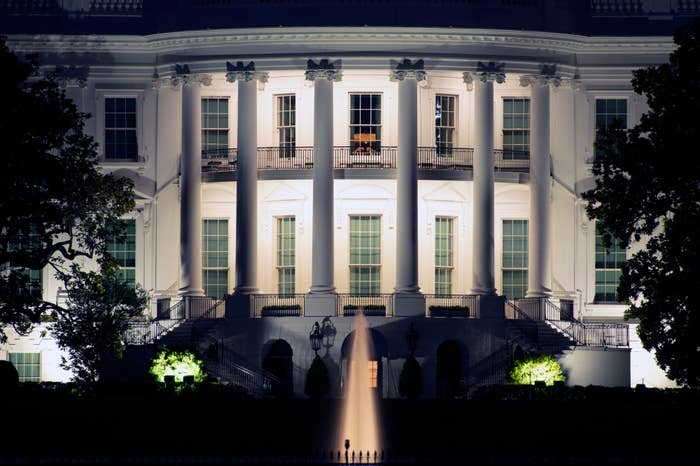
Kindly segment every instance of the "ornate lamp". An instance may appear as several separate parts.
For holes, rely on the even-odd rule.
[[[316,354],[321,347],[323,339],[318,322],[315,322],[309,336],[312,348]]]
[[[410,354],[413,355],[417,347],[419,336],[416,330],[413,322],[411,322],[406,336],[409,350]]]
[[[322,343],[324,348],[326,348],[327,353],[330,347],[334,346],[334,342],[337,332],[329,317],[325,317],[322,322],[321,332],[323,339]]]

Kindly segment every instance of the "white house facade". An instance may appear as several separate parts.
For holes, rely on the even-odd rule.
[[[632,70],[666,62],[673,48],[672,26],[698,13],[693,2],[618,2],[495,2],[489,6],[460,2],[349,2],[379,12],[367,26],[352,20],[325,21],[332,7],[313,1],[261,5],[257,2],[186,2],[176,25],[174,11],[164,9],[162,23],[146,21],[157,14],[148,1],[93,2],[57,13],[54,26],[33,10],[16,11],[4,4],[3,28],[15,53],[38,53],[43,72],[55,72],[80,110],[90,114],[85,130],[98,142],[102,169],[134,180],[137,208],[125,218],[127,237],[110,245],[125,278],[151,291],[150,312],[126,334],[127,358],[105,378],[138,378],[127,365],[162,344],[188,343],[202,353],[212,376],[257,391],[271,375],[281,393],[303,395],[304,375],[314,355],[308,336],[318,321],[335,391],[340,394],[355,313],[365,312],[375,341],[374,383],[385,397],[397,396],[398,376],[406,356],[413,350],[422,366],[427,396],[451,396],[503,380],[505,368],[517,349],[554,353],[567,373],[569,385],[673,386],[642,346],[615,293],[626,250],[606,250],[586,214],[582,193],[595,186],[591,171],[596,131],[617,119],[632,127],[646,110],[645,100],[631,89]],[[71,375],[58,367],[59,352],[45,323],[27,336],[13,335],[0,348],[0,358],[13,360],[24,381],[67,380]],[[61,284],[46,270],[37,272],[45,300],[61,300]],[[399,22],[401,8],[426,13],[425,22]],[[546,19],[531,29],[519,26],[519,15]],[[348,2],[338,2],[336,15],[351,8]],[[411,349],[405,338],[410,331],[418,336]],[[102,11],[97,3],[124,7]],[[439,9],[454,17],[435,19]]]

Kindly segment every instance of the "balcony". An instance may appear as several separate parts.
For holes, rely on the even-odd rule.
[[[397,146],[382,146],[376,149],[369,148],[361,150],[353,149],[349,146],[334,146],[333,151],[334,169],[397,169]],[[297,146],[295,147],[258,147],[257,152],[257,170],[312,170],[314,165],[314,148],[307,146]],[[471,171],[473,167],[473,148],[453,148],[417,147],[417,165],[421,170],[452,171]],[[223,149],[210,149],[202,152],[202,171],[206,180],[210,181],[221,178],[215,174],[234,173],[237,169],[237,148],[225,148]],[[494,170],[504,172],[529,172],[529,154],[497,149],[494,153]],[[229,176],[225,179],[236,179]]]

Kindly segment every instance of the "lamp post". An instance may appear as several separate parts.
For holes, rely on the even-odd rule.
[[[322,339],[323,337],[322,345],[326,350],[326,354],[328,354],[330,347],[334,346],[334,343],[337,332],[329,317],[325,317],[322,321],[321,329]]]
[[[318,351],[321,347],[323,339],[318,322],[315,322],[311,331],[309,337],[311,344],[311,346],[317,356]]]
[[[409,350],[411,356],[413,356],[416,349],[419,337],[413,322],[411,322],[406,336]]]

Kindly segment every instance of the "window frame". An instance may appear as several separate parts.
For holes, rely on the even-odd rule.
[[[297,104],[296,93],[292,92],[288,93],[273,94],[274,104],[274,118],[275,136],[276,145],[279,149],[279,158],[291,158],[295,156],[297,143],[297,128],[296,124],[297,116]],[[282,117],[286,113],[290,115],[291,124],[283,124]],[[290,131],[289,140],[285,141],[283,137],[284,131]],[[291,110],[286,108],[287,100],[293,101],[293,107]]]
[[[453,295],[454,285],[454,277],[455,263],[454,259],[455,227],[455,217],[436,215],[434,219],[435,224],[434,231],[435,240],[434,243],[434,293],[439,296],[443,296],[447,297]],[[448,241],[448,249],[447,254],[449,265],[438,265],[438,244],[439,240],[438,223],[446,220],[449,226]],[[446,294],[438,285],[439,281],[438,278],[439,272],[442,273],[444,272],[449,279],[447,286],[448,291]]]
[[[383,139],[382,130],[382,119],[384,111],[383,107],[384,101],[382,92],[374,92],[354,91],[348,93],[348,110],[349,150],[351,154],[368,155],[380,155]],[[353,111],[361,112],[365,110],[361,105],[357,110],[353,106],[353,96],[370,96],[370,106],[368,109],[370,117],[370,123],[366,124],[362,123],[362,114],[358,113],[359,119],[359,123],[353,123]],[[372,97],[379,97],[379,105],[377,109],[372,108]],[[375,134],[374,138],[368,136],[367,138],[362,137],[358,138],[353,137],[357,134]],[[361,128],[376,128],[376,133],[369,132],[365,133]],[[379,119],[379,123],[374,123],[374,111],[378,111]],[[353,128],[360,128],[360,132],[355,132]]]
[[[348,261],[349,271],[348,290],[350,295],[355,296],[377,296],[381,294],[381,258],[382,250],[381,246],[382,238],[382,214],[349,214],[348,223]],[[370,257],[375,257],[378,259],[377,263],[353,262],[353,256],[361,256],[363,252],[362,244],[358,250],[353,250],[353,218],[359,219],[366,218],[370,220],[374,218],[378,219],[378,225],[376,233],[370,230],[367,234],[371,236],[367,243],[364,254]],[[369,280],[354,280],[355,275],[360,276],[365,271],[369,272]],[[377,244],[376,248],[370,244],[371,240],[376,234]],[[368,288],[369,292],[363,292],[364,287],[361,283],[369,283]],[[355,232],[358,238],[362,238],[363,231]]]
[[[433,139],[435,150],[437,156],[446,157],[452,156],[454,150],[457,146],[458,134],[458,116],[459,96],[455,94],[441,93],[436,93],[434,97],[434,105],[435,117],[433,123],[434,130]],[[452,115],[452,125],[438,125],[438,107],[438,100],[444,98],[452,100],[452,108],[450,112]],[[438,143],[438,130],[445,130],[450,134],[451,140],[447,142]],[[439,121],[442,121],[442,113]]]
[[[297,289],[296,282],[297,278],[296,269],[296,255],[297,251],[296,244],[297,239],[296,230],[297,226],[296,215],[283,215],[275,216],[275,263],[277,286],[277,293],[278,297],[289,297],[294,295]],[[291,235],[285,236],[287,234],[282,231],[284,226],[284,222],[292,219],[292,226]],[[289,251],[283,250],[284,240],[291,238],[292,254],[288,256]],[[292,264],[280,264],[281,257],[292,257]],[[291,275],[291,281],[282,278],[288,273]],[[291,283],[291,291],[288,289],[284,289],[285,284],[288,285]]]
[[[118,263],[118,260],[114,253],[109,251],[110,245],[115,243],[114,238],[110,235],[107,240],[107,250],[111,256],[117,263],[117,276],[127,282],[134,287],[139,283],[137,275],[138,271],[137,263],[139,254],[138,249],[138,236],[137,231],[138,227],[136,218],[120,218],[117,222],[126,222],[133,223],[134,232],[133,233],[133,256],[134,266],[124,266]],[[133,284],[130,279],[124,279],[122,272],[132,271],[133,269]],[[119,242],[121,244],[128,243],[128,239],[129,233],[124,231],[125,239]],[[130,251],[125,248],[116,252],[124,252],[126,253]]]
[[[530,96],[502,96],[501,101],[502,117],[501,115],[502,133],[501,142],[503,154],[503,160],[529,160],[531,147],[531,100]],[[506,113],[506,101],[522,101],[527,102],[527,126],[516,126],[506,127],[506,121],[507,115],[511,115],[512,118],[516,118],[516,115],[525,115],[525,112],[516,113],[514,112]],[[506,144],[506,132],[513,132],[513,137],[515,132],[521,132],[527,141],[519,144],[514,143]],[[507,148],[507,146],[519,146],[526,147],[526,150],[519,150],[512,148]]]
[[[591,162],[595,161],[596,158],[599,157],[599,153],[594,144],[597,142],[600,129],[598,125],[598,101],[625,101],[625,119],[623,129],[629,129],[630,113],[630,100],[628,97],[616,95],[597,95],[592,98],[592,123],[593,133],[591,146],[593,155]],[[614,119],[609,122],[606,121],[605,130]]]
[[[204,95],[200,97],[201,115],[201,156],[203,160],[220,159],[224,159],[228,158],[228,150],[231,146],[231,100],[229,96],[209,95]],[[204,110],[204,101],[215,100],[220,101],[224,100],[227,102],[226,117],[226,125],[225,129],[219,127],[215,128],[206,126],[206,115],[215,115],[219,118],[223,115],[221,112],[213,113]],[[219,146],[219,143],[210,145],[219,147],[209,147],[205,141],[205,132],[210,132],[221,131],[225,131],[226,144],[225,148]]]
[[[17,351],[19,352],[8,352],[7,360],[13,364],[18,373],[20,382],[41,382],[42,378],[42,363],[41,352],[30,352],[22,351],[24,352]],[[23,358],[27,355],[36,356],[37,362],[32,361],[27,363],[23,362],[18,363],[13,360],[13,356],[17,356],[21,354]],[[37,376],[29,376],[25,375],[27,367],[32,367],[36,366]]]
[[[615,238],[613,238],[613,243],[611,249],[605,249],[599,250],[599,247],[606,248],[602,243],[602,234],[599,233],[599,225],[594,223],[593,274],[593,303],[598,304],[621,304],[617,295],[617,289],[619,285],[619,281],[622,271],[622,267],[599,267],[599,263],[598,258],[600,253],[603,257],[603,264],[607,264],[608,260],[611,260],[616,265],[618,265],[614,256],[618,254],[623,253],[626,261],[627,259],[627,250],[619,247]],[[603,293],[603,299],[599,298],[598,288],[599,286],[599,273],[603,273],[602,287],[607,288],[613,286],[612,282],[608,282],[608,273],[617,274],[614,285],[613,299],[606,299],[609,295],[607,291]]]
[[[528,287],[529,271],[529,219],[519,218],[503,218],[501,221],[501,293],[509,299],[520,299],[526,296]],[[517,235],[524,239],[524,249],[517,252],[514,248],[506,249],[506,236],[512,237],[517,236],[512,233],[507,235],[505,226],[507,222],[512,222],[513,227],[516,222],[522,222],[523,230],[524,234]],[[506,253],[516,254],[520,254],[520,260],[524,259],[525,266],[506,265]],[[518,285],[513,282],[507,284],[506,276],[508,272],[524,272],[524,279]],[[513,289],[517,286],[523,290],[522,297],[517,293],[507,294],[507,287]],[[514,228],[511,227],[511,233]]]
[[[148,156],[145,152],[144,137],[144,95],[145,91],[139,89],[99,88],[96,90],[95,121],[95,141],[98,145],[98,157],[101,163],[107,164],[111,166],[125,164],[132,167],[135,164],[144,164]],[[106,129],[106,98],[134,98],[136,101],[136,123],[137,155],[136,159],[110,159],[106,158],[106,147],[105,143]]]
[[[224,295],[229,293],[230,289],[230,267],[229,240],[230,236],[229,219],[220,217],[204,217],[202,221],[202,287],[206,296],[216,299],[221,299]],[[216,248],[217,257],[216,261],[219,262],[220,258],[218,254],[224,253],[226,257],[225,266],[209,266],[208,263],[207,253],[210,252],[207,246],[207,238],[212,237],[217,238],[217,246],[222,235],[218,233],[220,222],[225,222],[226,228],[226,232],[223,236],[226,240],[225,249]],[[224,292],[220,295],[213,296],[207,293],[208,284],[207,275],[208,272],[216,272],[218,277],[221,272],[225,272],[225,284],[219,280],[211,287],[219,287],[223,286],[225,288]],[[217,235],[207,235],[205,226],[206,222],[217,222]]]

